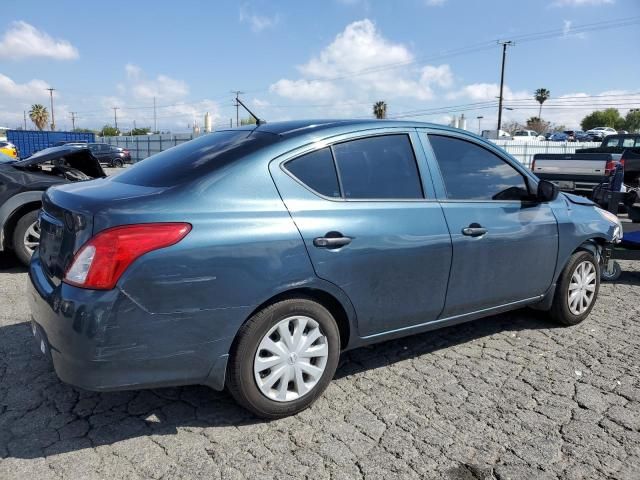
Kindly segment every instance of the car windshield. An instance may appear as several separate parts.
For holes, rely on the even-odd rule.
[[[263,147],[278,141],[279,137],[274,134],[262,132],[254,130],[239,129],[222,131],[205,135],[154,155],[136,164],[114,177],[114,181],[142,186],[165,187],[176,185],[195,179],[230,164]]]

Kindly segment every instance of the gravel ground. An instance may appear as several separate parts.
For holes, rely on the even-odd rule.
[[[573,328],[558,328],[539,313],[523,310],[350,352],[344,356],[335,379],[318,403],[296,417],[270,422],[260,421],[235,405],[229,395],[198,386],[181,388],[101,394],[82,391],[61,383],[32,340],[23,290],[27,274],[6,254],[0,260],[0,479],[185,478],[328,478],[390,479],[395,478],[505,479],[558,478],[637,478],[640,470],[640,267],[623,261],[624,275],[614,284],[603,285],[597,305],[587,321]]]

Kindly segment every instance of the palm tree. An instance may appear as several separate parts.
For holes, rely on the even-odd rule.
[[[535,91],[534,96],[535,99],[540,105],[538,118],[541,118],[541,112],[542,106],[545,101],[549,99],[550,95],[550,91],[544,88],[540,88]]]
[[[385,102],[383,101],[377,101],[373,106],[373,112],[374,116],[378,119],[384,119],[386,118],[387,110],[387,106]]]
[[[32,121],[41,132],[47,124],[49,116],[47,108],[40,104],[33,104],[29,113],[29,116]]]

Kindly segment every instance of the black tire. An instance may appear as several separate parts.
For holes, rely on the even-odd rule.
[[[254,315],[242,326],[233,345],[229,361],[226,386],[238,403],[259,417],[274,419],[293,415],[309,407],[324,391],[334,376],[338,363],[340,352],[340,337],[339,330],[333,317],[327,309],[313,300],[306,298],[294,298],[280,301],[265,308]],[[269,330],[282,320],[297,315],[309,317],[317,322],[322,333],[327,339],[328,355],[324,371],[316,384],[309,392],[294,400],[282,402],[270,399],[260,391],[254,376],[254,360],[260,343]]]
[[[122,168],[124,164],[122,160],[118,158],[117,158],[113,160],[111,166],[115,168]]]
[[[25,265],[29,265],[30,260],[33,252],[25,245],[24,238],[27,231],[33,224],[37,222],[38,216],[38,210],[32,210],[23,215],[18,221],[14,229],[12,237],[12,244],[13,250],[17,258]]]
[[[587,251],[577,251],[571,256],[559,278],[552,306],[550,312],[552,318],[556,321],[564,325],[576,325],[582,322],[589,314],[596,302],[599,290],[601,274],[599,264],[593,254]],[[570,311],[569,304],[569,287],[572,277],[578,266],[586,261],[593,265],[595,272],[595,290],[591,301],[586,310],[577,315]]]

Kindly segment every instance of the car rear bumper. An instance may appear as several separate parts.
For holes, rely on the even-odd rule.
[[[226,367],[226,361],[232,338],[211,339],[211,333],[188,328],[194,325],[192,316],[150,314],[134,303],[121,290],[97,291],[78,288],[63,283],[55,287],[45,276],[36,252],[30,266],[27,294],[32,316],[32,330],[42,352],[50,356],[57,375],[63,382],[86,389],[98,391],[121,390],[193,384],[204,384],[216,389],[223,389]]]

